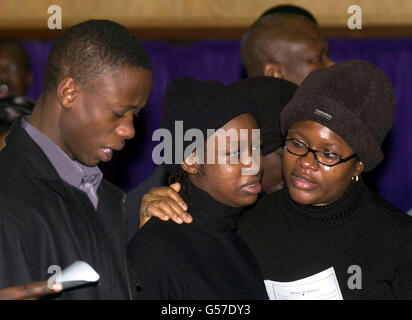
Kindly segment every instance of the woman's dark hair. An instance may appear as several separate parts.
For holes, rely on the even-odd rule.
[[[181,168],[180,166],[176,174],[170,175],[168,179],[168,183],[169,185],[177,182],[181,184],[181,189],[179,193],[182,197],[184,201],[190,205],[191,205],[191,187],[188,175],[186,171]]]
[[[23,116],[30,114],[35,104],[32,100],[26,97],[22,96],[10,96],[0,99],[0,135],[10,130],[12,123]]]

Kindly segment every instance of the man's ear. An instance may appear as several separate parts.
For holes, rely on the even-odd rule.
[[[266,63],[264,66],[264,75],[267,76],[277,78],[284,79],[280,64],[270,62],[272,63]]]
[[[77,83],[74,79],[70,77],[65,78],[59,82],[57,89],[57,95],[58,99],[63,107],[66,108],[70,108],[72,107],[72,103],[76,100],[78,94],[79,88]]]
[[[197,174],[199,170],[200,166],[200,165],[197,160],[196,153],[197,152],[193,152],[192,154],[183,161],[181,165],[182,169],[188,173],[189,174]]]

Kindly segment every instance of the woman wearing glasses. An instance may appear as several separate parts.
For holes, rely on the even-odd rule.
[[[263,272],[269,297],[276,299],[408,299],[412,298],[412,219],[368,189],[362,181],[361,174],[375,168],[383,158],[381,143],[392,126],[395,104],[392,86],[382,71],[365,61],[352,60],[340,63],[327,69],[313,72],[302,84],[281,114],[281,129],[285,139],[283,158],[283,175],[286,188],[261,200],[256,208],[242,216],[240,231],[256,256]]]

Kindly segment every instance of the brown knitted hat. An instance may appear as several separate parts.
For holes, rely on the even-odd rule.
[[[288,128],[296,121],[311,120],[324,125],[344,139],[355,152],[360,160],[364,163],[364,170],[368,172],[378,165],[383,159],[381,145],[386,135],[392,127],[396,102],[393,88],[389,79],[381,70],[367,61],[357,60],[347,60],[326,69],[316,70],[309,75],[299,87],[292,99],[286,106],[281,114],[281,129],[283,136],[287,135]]]

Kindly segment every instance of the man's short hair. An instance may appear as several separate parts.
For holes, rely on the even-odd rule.
[[[289,27],[293,21],[305,21],[318,29],[318,25],[304,15],[287,12],[277,12],[265,15],[256,20],[248,29],[243,36],[241,46],[241,61],[249,77],[253,76],[262,75],[262,65],[264,64],[265,56],[267,56],[269,51],[273,49],[271,46],[274,40],[287,39],[291,39]]]
[[[306,17],[317,25],[319,24],[311,12],[301,7],[293,5],[279,5],[270,8],[265,11],[261,15],[258,19],[259,19],[267,15],[277,13],[285,13],[294,14]]]
[[[136,37],[129,30],[117,23],[107,20],[89,20],[71,27],[58,36],[51,50],[46,66],[43,87],[44,92],[48,92],[56,88],[60,80],[64,77],[68,76],[72,77],[83,86],[92,89],[94,81],[98,79],[102,73],[115,71],[125,67],[133,67],[137,68],[141,67],[148,70],[152,70],[151,61],[145,50]]]

